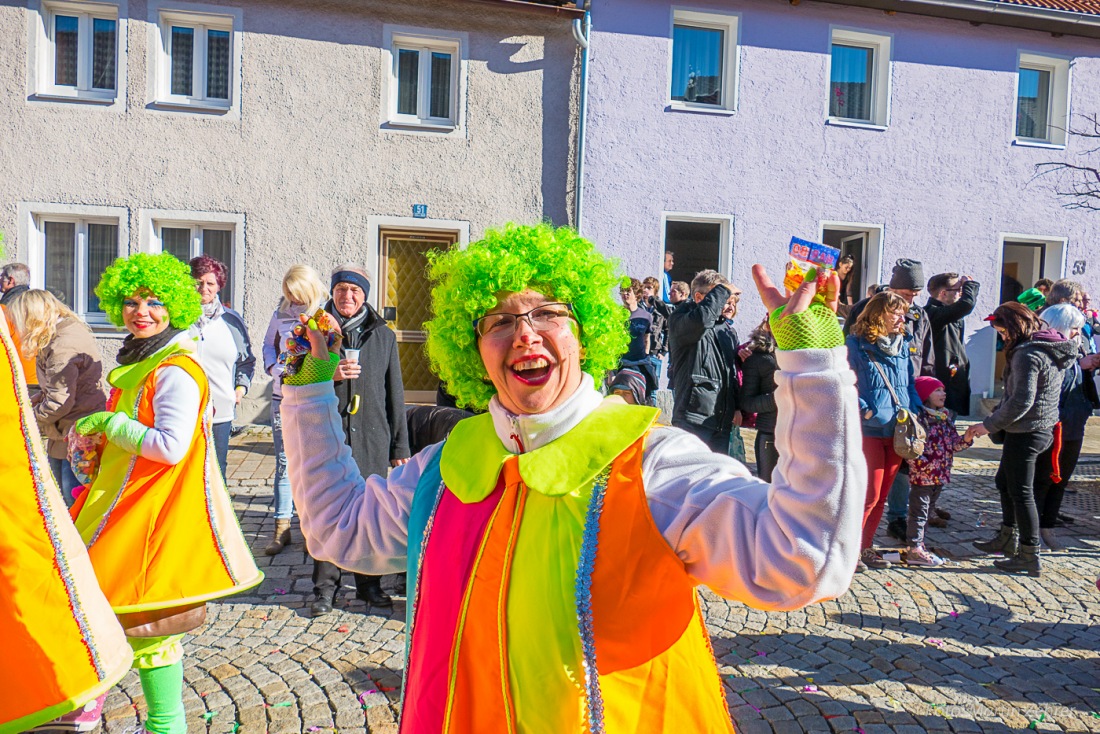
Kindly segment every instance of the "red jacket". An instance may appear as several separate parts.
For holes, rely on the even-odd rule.
[[[973,443],[966,441],[959,435],[954,422],[954,413],[946,409],[933,413],[926,409],[921,409],[918,414],[918,420],[928,433],[923,454],[919,458],[909,461],[910,472],[909,477],[911,485],[921,486],[944,485],[950,482],[954,453],[970,447]]]

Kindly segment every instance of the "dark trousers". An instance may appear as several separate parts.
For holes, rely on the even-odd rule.
[[[779,456],[776,446],[774,433],[769,433],[758,431],[754,444],[757,466],[757,476],[767,482],[772,482],[772,473],[778,462]]]
[[[1063,499],[1065,490],[1077,465],[1083,445],[1083,440],[1069,441],[1064,439],[1059,458],[1059,472],[1062,480],[1055,484],[1051,479],[1053,446],[1039,455],[1036,465],[1036,474],[1034,484],[1034,491],[1040,528],[1049,529],[1054,528]]]
[[[1002,508],[1003,524],[1010,527],[1017,527],[1019,531],[1019,541],[1021,545],[1038,546],[1040,542],[1039,535],[1039,520],[1034,491],[1037,460],[1040,454],[1050,447],[1052,442],[1052,429],[1047,429],[1024,433],[1006,433],[1002,451],[1001,461],[994,481],[1000,494]]]
[[[228,482],[227,469],[227,463],[229,444],[231,436],[232,426],[232,420],[213,424],[212,431],[215,451],[220,469],[224,480]]]
[[[680,428],[700,438],[708,447],[713,452],[728,455],[730,439],[730,431],[724,432],[693,425],[682,421],[673,421],[673,426]]]
[[[333,599],[339,587],[342,573],[340,568],[332,563],[314,559],[314,565],[312,577],[315,596],[322,598]],[[364,594],[369,589],[380,589],[381,576],[375,576],[353,573],[357,593]]]
[[[908,497],[908,509],[907,532],[908,542],[911,547],[923,547],[925,540],[925,531],[927,523],[942,489],[942,485],[931,485],[921,486],[910,483]]]

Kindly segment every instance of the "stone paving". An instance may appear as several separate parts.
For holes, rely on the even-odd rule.
[[[932,548],[952,561],[938,570],[899,567],[857,575],[849,592],[839,599],[790,613],[763,613],[703,592],[706,616],[731,712],[740,734],[853,731],[868,734],[935,732],[1100,732],[1100,595],[1094,583],[1100,567],[1100,426],[1094,418],[1082,463],[1063,507],[1077,522],[1059,531],[1071,550],[1044,554],[1042,578],[1012,577],[992,572],[989,558],[977,557],[969,542],[992,532],[1000,521],[992,480],[999,451],[985,443],[958,458],[955,480],[939,503],[954,514],[946,530],[929,530]],[[244,529],[268,578],[260,587],[227,603],[208,604],[208,623],[185,641],[185,701],[189,732],[396,732],[404,640],[405,600],[396,600],[393,610],[367,609],[347,584],[334,612],[317,620],[308,618],[311,568],[295,524],[293,547],[271,559],[260,553],[271,535],[270,486],[273,469],[270,435],[256,429],[234,438],[230,455],[230,487]],[[103,731],[124,734],[139,731],[146,706],[133,671],[108,696]]]

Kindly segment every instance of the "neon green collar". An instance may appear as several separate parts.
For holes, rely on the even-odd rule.
[[[528,487],[545,495],[555,497],[573,493],[591,484],[599,472],[609,465],[615,458],[647,432],[660,413],[656,408],[628,405],[618,400],[608,399],[566,434],[535,450],[518,456],[519,472]],[[463,420],[457,424],[443,446],[440,465],[442,477],[448,489],[462,502],[468,504],[484,500],[495,488],[504,462],[512,455],[502,443],[494,430],[492,416],[484,414]]]
[[[146,378],[163,360],[180,352],[190,353],[194,351],[188,347],[186,343],[175,339],[162,349],[143,360],[129,365],[121,365],[110,371],[107,381],[113,386],[126,391],[140,386]]]

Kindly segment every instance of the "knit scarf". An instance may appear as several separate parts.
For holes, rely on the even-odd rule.
[[[117,356],[117,362],[121,365],[128,365],[137,363],[153,355],[169,344],[182,330],[169,326],[159,333],[145,338],[137,338],[132,335],[126,337]]]
[[[897,356],[901,351],[904,344],[904,334],[896,334],[891,337],[883,336],[875,340],[875,345],[886,355],[892,357]]]

